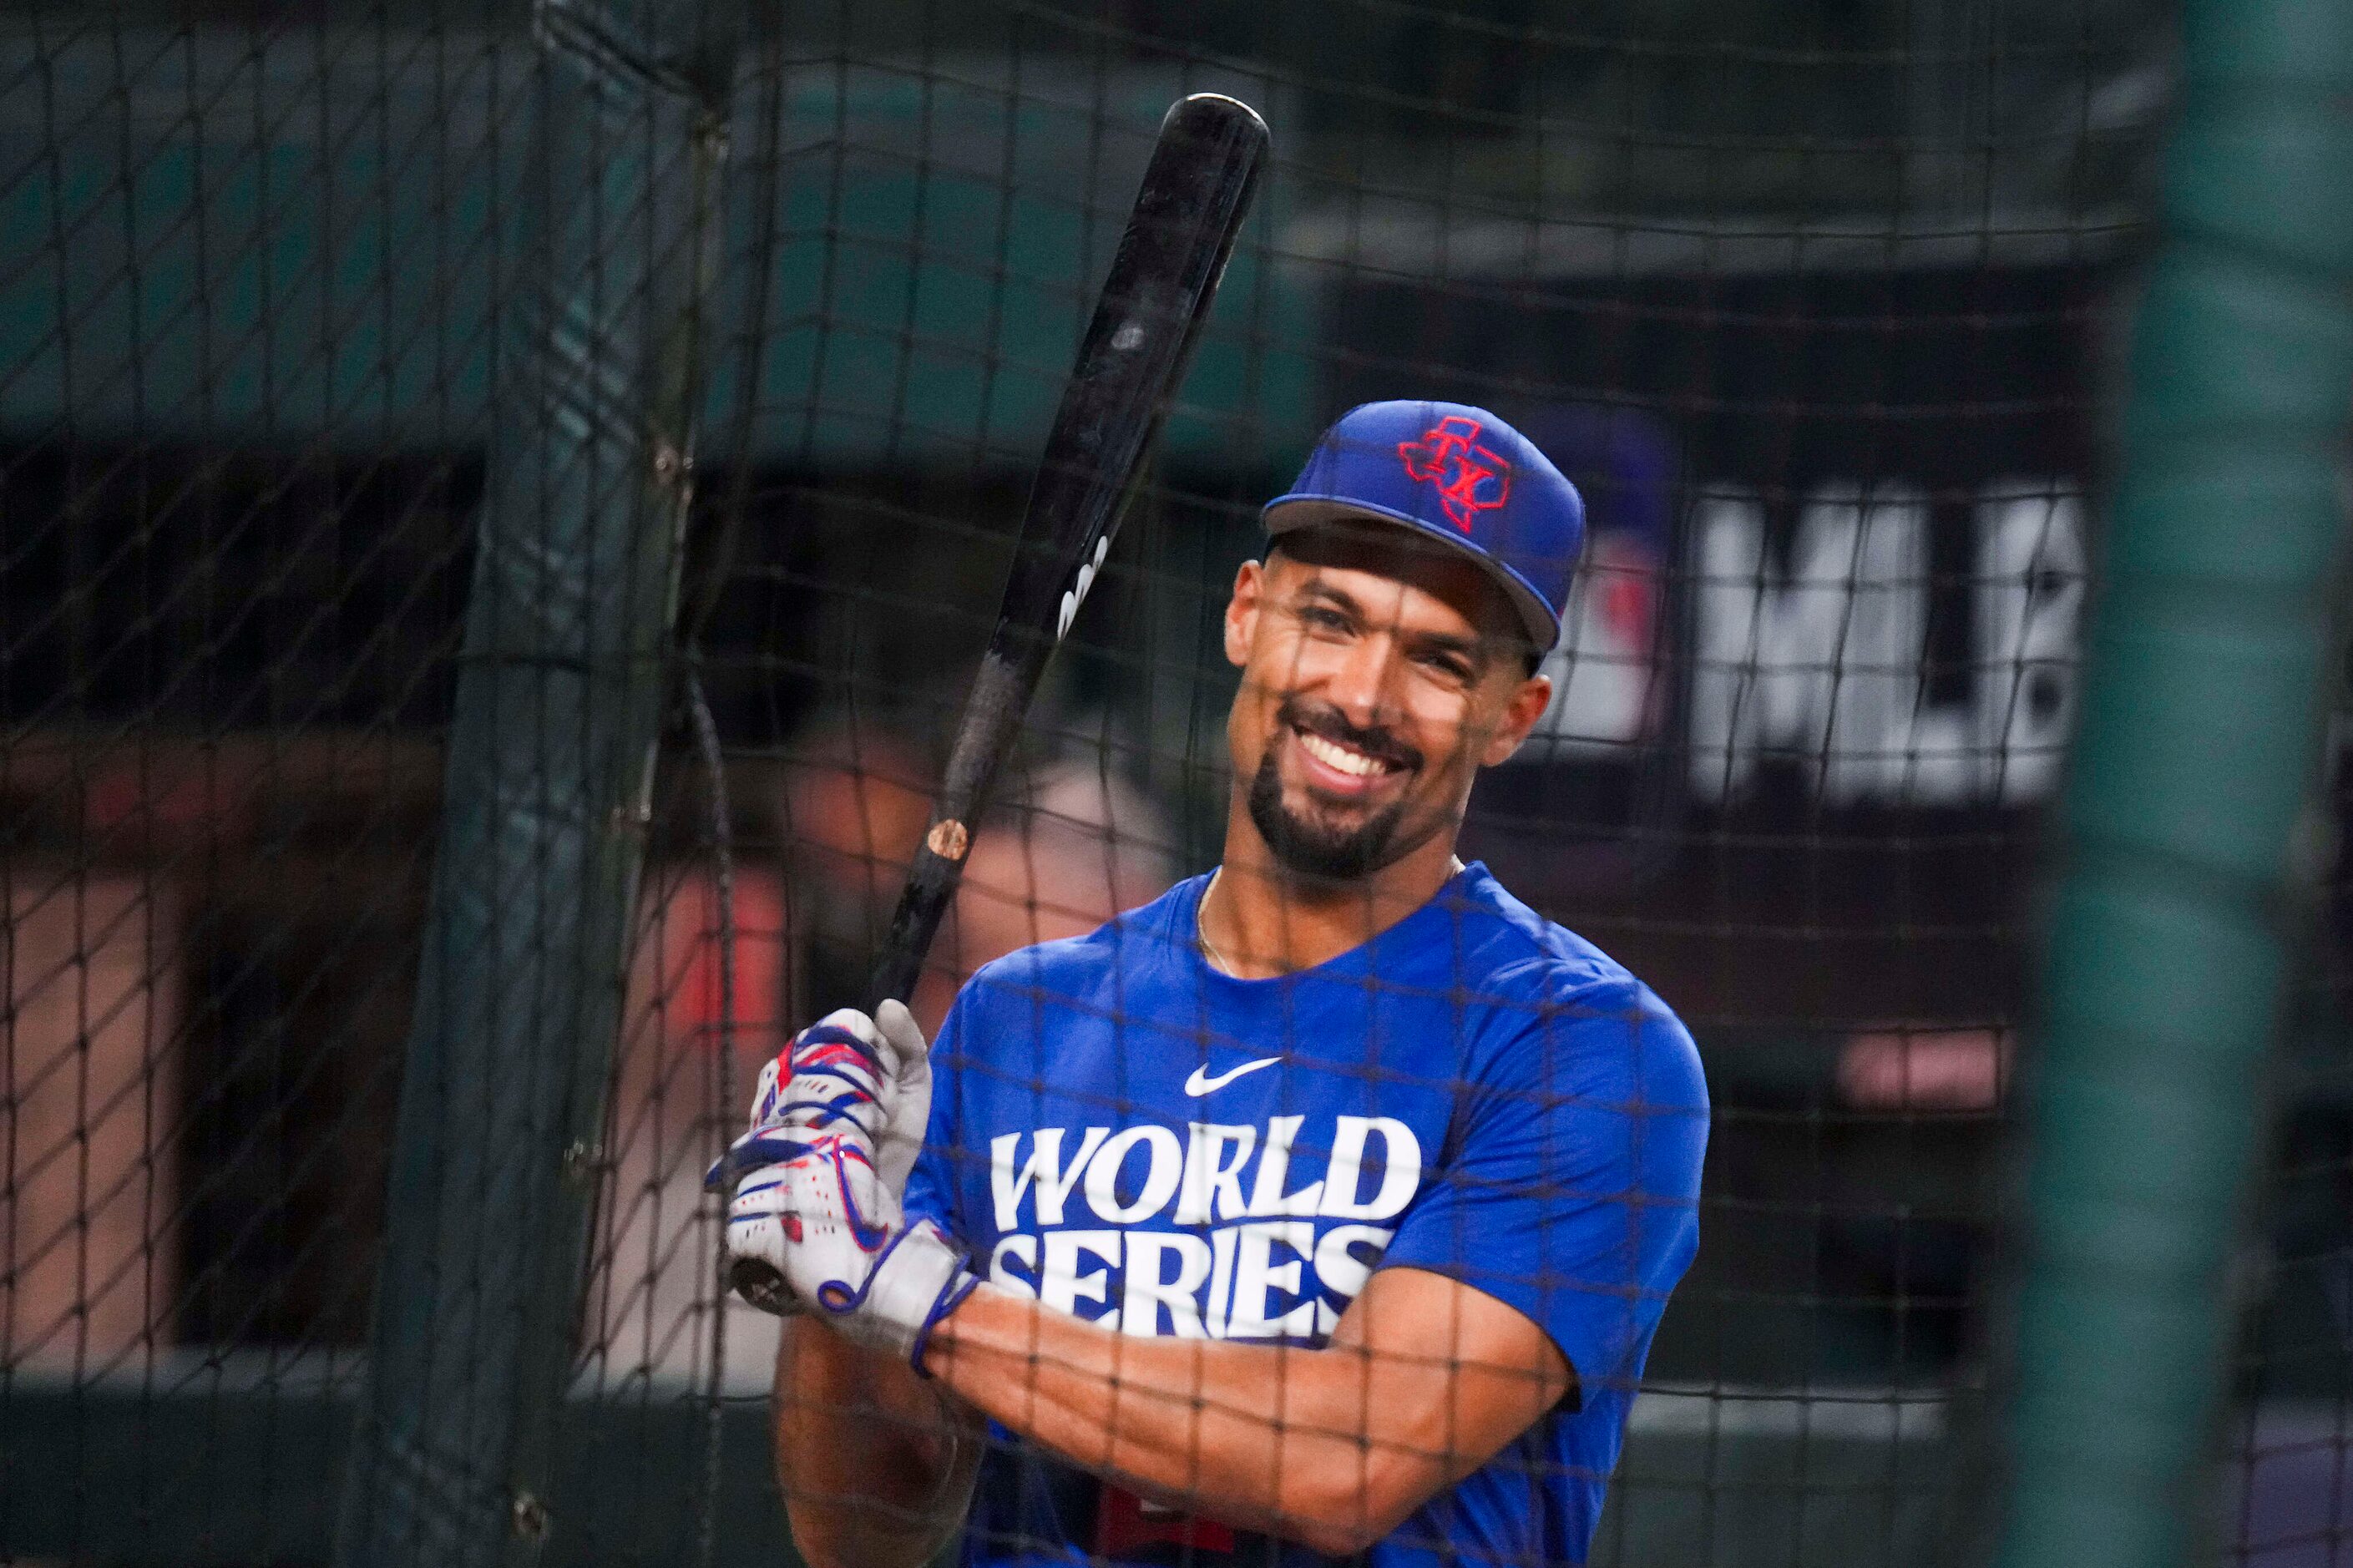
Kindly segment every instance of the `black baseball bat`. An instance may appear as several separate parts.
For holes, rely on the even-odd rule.
[[[1253,109],[1228,96],[1201,92],[1169,109],[1054,419],[1030,494],[999,615],[963,711],[940,794],[866,989],[869,1014],[886,999],[910,1000],[936,931],[954,896],[995,775],[1011,748],[1049,658],[1069,629],[1100,568],[1189,359],[1263,169],[1270,132]],[[745,1300],[777,1310],[784,1303],[783,1283],[763,1263],[739,1258],[730,1278]]]
[[[887,998],[909,999],[932,941],[958,885],[973,828],[1046,666],[1101,567],[1205,320],[1261,170],[1270,135],[1259,114],[1235,99],[1206,93],[1185,98],[1169,110],[1050,433],[996,626],[966,701],[933,818],[914,860],[866,992],[868,1011]]]

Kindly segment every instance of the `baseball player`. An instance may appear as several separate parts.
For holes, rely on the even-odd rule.
[[[1475,773],[1512,756],[1551,698],[1537,664],[1556,642],[1584,528],[1579,497],[1540,451],[1492,414],[1461,405],[1393,401],[1357,407],[1325,434],[1293,489],[1268,504],[1266,558],[1240,566],[1224,619],[1224,650],[1243,675],[1227,725],[1233,779],[1223,863],[1084,937],[1028,948],[981,969],[958,996],[932,1050],[905,1007],[838,1013],[800,1035],[764,1076],[749,1131],[712,1173],[735,1184],[728,1247],[778,1269],[804,1311],[787,1322],[775,1390],[776,1453],[796,1539],[815,1568],[919,1568],[960,1529],[963,1563],[1295,1563],[1362,1553],[1377,1565],[1583,1563],[1656,1322],[1693,1254],[1708,1101],[1692,1039],[1664,1003],[1596,947],[1534,912],[1453,848]]]

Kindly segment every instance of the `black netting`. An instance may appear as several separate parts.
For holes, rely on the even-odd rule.
[[[1697,1258],[1659,1329],[1593,1563],[1908,1563],[1943,1549],[1985,1380],[1992,1237],[2048,806],[2062,780],[2132,295],[2172,82],[2169,13],[2126,0],[1857,6],[1013,4],[892,2],[758,12],[732,83],[721,258],[705,296],[696,492],[631,936],[604,1135],[562,1153],[598,1194],[550,1510],[560,1556],[783,1555],[765,1432],[776,1320],[717,1300],[718,1205],[700,1189],[759,1068],[795,1026],[860,998],[995,609],[1045,431],[1164,110],[1185,91],[1229,91],[1265,114],[1275,159],[1145,482],[1037,702],[914,1007],[928,1027],[985,961],[1093,927],[1218,862],[1228,823],[1226,594],[1322,426],[1372,398],[1461,399],[1511,420],[1583,490],[1591,531],[1545,720],[1476,793],[1461,853],[1641,975],[1692,1028],[1715,1105]],[[370,1311],[474,545],[518,328],[534,39],[522,11],[417,3],[366,8],[22,7],[0,25],[0,819],[8,999],[0,1079],[0,1560],[323,1561]],[[2334,866],[2277,1083],[2276,1161],[2249,1227],[2224,1554],[2265,1568],[2346,1561],[2353,1308],[2353,1131]]]

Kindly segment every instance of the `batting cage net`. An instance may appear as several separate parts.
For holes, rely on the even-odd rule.
[[[1241,673],[1227,656],[1228,595],[1320,430],[1359,403],[1449,399],[1506,420],[1582,492],[1588,533],[1529,741],[1478,782],[1459,853],[1640,976],[1691,1031],[1712,1106],[1695,1252],[1641,1360],[1575,1367],[1588,1405],[1639,1391],[1588,1560],[1597,1564],[1910,1564],[1957,1552],[1989,1386],[2003,1179],[2047,813],[2064,780],[2128,319],[2175,81],[2170,11],[2145,2],[1239,4],[480,5],[386,0],[371,6],[19,5],[0,25],[0,1562],[792,1560],[767,1425],[779,1321],[723,1294],[724,1198],[702,1184],[791,1031],[863,995],[985,641],[1052,416],[1164,111],[1189,91],[1242,98],[1271,128],[1273,158],[1144,481],[1031,707],[911,1007],[933,1036],[976,969],[1175,893],[1180,938],[1227,844]],[[1064,998],[1018,959],[940,1046],[975,1131],[923,1176],[1005,1289],[1141,1336],[1322,1342],[1420,1190],[1465,1152],[1491,1088],[1444,1037],[1310,1038],[1324,1014],[1277,1012],[1266,1037],[1104,1003],[1130,1062],[1099,1082],[1002,1019]],[[2315,816],[2316,906],[2269,1110],[2273,1163],[2242,1235],[2243,1300],[2213,1554],[2269,1568],[2353,1562],[2353,1114],[2335,772]],[[999,1426],[988,1429],[976,1539],[1125,1560],[1225,1563],[1264,1537],[1165,1520]],[[1409,432],[1463,534],[1511,503],[1482,428]],[[1448,987],[1379,944],[1326,972],[1380,997]],[[1330,1058],[1360,1099],[1283,1107],[1296,1062]],[[1600,1479],[1542,1444],[1504,1456],[1528,1488]],[[1166,1105],[1142,1087],[1151,1050],[1197,1071]],[[1500,1285],[1577,1363],[1575,1335]],[[1545,1126],[1544,1095],[1491,1113]]]

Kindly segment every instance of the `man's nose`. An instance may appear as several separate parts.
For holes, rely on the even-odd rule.
[[[1392,638],[1376,635],[1356,638],[1344,653],[1323,693],[1350,723],[1368,729],[1386,722],[1394,716],[1394,689],[1398,666],[1397,651]]]

